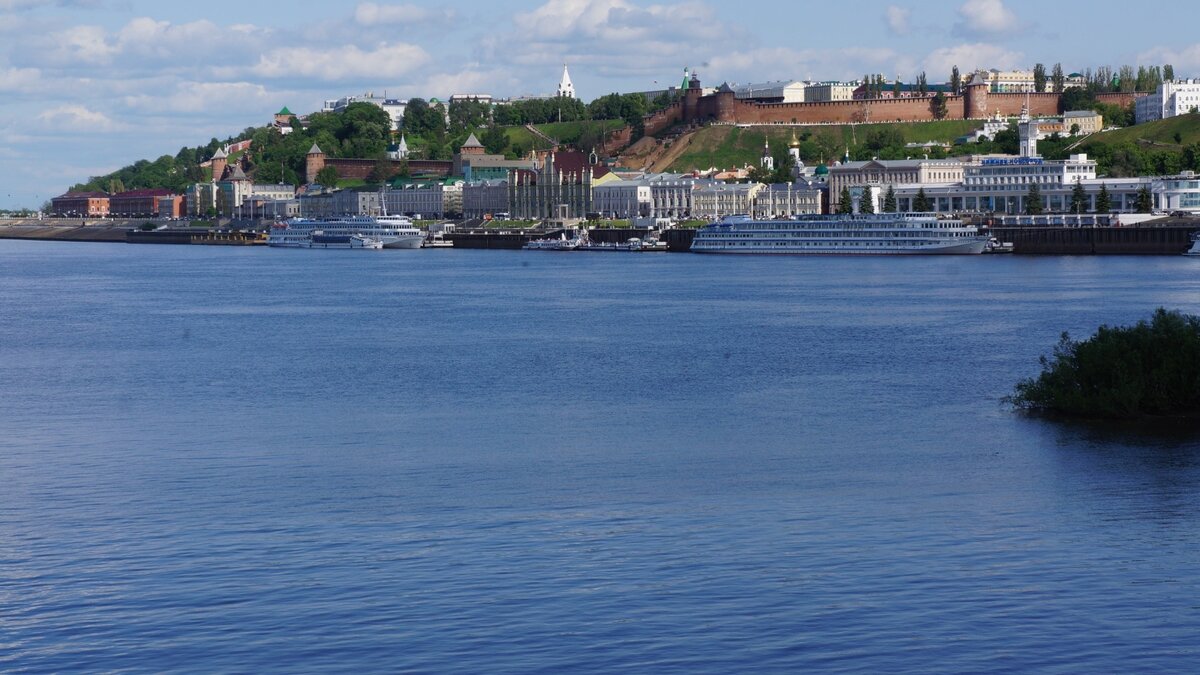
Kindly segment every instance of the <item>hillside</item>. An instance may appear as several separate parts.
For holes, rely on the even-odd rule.
[[[576,145],[582,149],[597,145],[604,134],[622,128],[626,123],[621,120],[600,120],[596,121],[577,121],[534,125],[540,132],[564,145]],[[536,136],[523,126],[504,127],[511,145],[525,150],[534,149],[548,149],[546,142]]]
[[[1085,153],[1097,161],[1099,174],[1117,177],[1144,175],[1172,175],[1184,170],[1200,170],[1200,114],[1189,114],[1167,119],[1095,134],[1068,151],[1074,153]],[[1062,158],[1046,154],[1050,158]]]
[[[1100,133],[1094,135],[1082,145],[1114,145],[1128,142],[1146,146],[1173,146],[1178,148],[1200,142],[1200,114],[1189,114]],[[1177,133],[1180,137],[1179,142],[1175,138]]]
[[[670,164],[670,171],[684,171],[714,167],[727,168],[758,163],[765,140],[769,140],[773,152],[786,150],[794,134],[801,143],[801,158],[809,164],[840,159],[848,148],[854,158],[867,158],[874,156],[893,158],[922,154],[923,150],[903,148],[904,143],[949,142],[982,126],[982,121],[966,120],[944,120],[932,122],[849,125],[792,126],[753,126],[749,127],[722,125],[705,127],[690,135],[688,147]]]

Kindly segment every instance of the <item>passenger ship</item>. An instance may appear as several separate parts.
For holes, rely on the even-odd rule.
[[[800,215],[784,220],[755,220],[746,215],[729,216],[699,229],[691,245],[691,252],[708,253],[749,253],[853,255],[909,254],[980,254],[989,240],[977,227],[965,224],[960,220],[940,219],[931,213],[882,213],[877,214]]]
[[[404,216],[349,216],[340,218],[325,218],[317,219],[295,218],[274,223],[268,238],[268,246],[290,248],[392,248],[413,249],[420,248],[423,241],[423,234]]]

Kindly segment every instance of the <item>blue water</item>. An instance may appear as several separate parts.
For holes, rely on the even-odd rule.
[[[999,402],[1066,330],[1078,335],[1143,318],[1160,305],[1200,314],[1200,260],[1160,257],[763,258],[482,251],[292,251],[0,241],[0,670],[556,672],[1196,672],[1200,667],[1200,438],[1194,430],[1130,429],[1052,423],[1011,413]]]

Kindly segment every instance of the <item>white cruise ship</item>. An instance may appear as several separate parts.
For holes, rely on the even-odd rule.
[[[312,219],[295,218],[273,224],[268,240],[268,246],[287,248],[393,248],[413,249],[420,248],[424,237],[408,218],[401,216],[346,216],[348,217]],[[376,242],[381,246],[374,246],[371,242]]]
[[[960,220],[940,219],[931,213],[884,213],[880,214],[832,215],[800,215],[784,220],[755,220],[747,216],[730,216],[699,229],[691,245],[691,252],[706,253],[861,255],[909,254],[979,254],[984,250],[989,237],[980,233],[977,227],[965,224]]]

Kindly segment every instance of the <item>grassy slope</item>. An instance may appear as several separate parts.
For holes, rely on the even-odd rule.
[[[855,146],[855,140],[860,142],[873,130],[888,127],[898,129],[903,135],[906,142],[950,141],[982,126],[982,122],[970,120],[944,120],[942,121],[895,124],[833,125],[794,127],[788,126],[760,126],[748,127],[726,126],[710,126],[697,131],[688,149],[671,166],[672,171],[684,171],[692,169],[706,169],[714,166],[724,168],[757,163],[766,137],[774,147],[787,146],[794,132],[798,138],[808,131],[814,140],[823,135],[835,141],[838,147]],[[806,158],[805,162],[812,164],[820,158]]]
[[[1190,114],[1097,134],[1090,138],[1084,143],[1084,147],[1102,144],[1114,145],[1122,143],[1132,143],[1141,145],[1168,146],[1176,148],[1200,142],[1200,114]],[[1178,145],[1173,137],[1177,132],[1182,136],[1182,143]]]
[[[619,120],[567,122],[535,125],[538,130],[552,138],[556,139],[565,144],[570,144],[577,140],[588,125],[602,125],[606,132],[618,129],[624,126],[624,122]],[[542,150],[546,144],[523,127],[506,127],[505,130],[512,144],[518,144],[527,149],[534,147]]]

